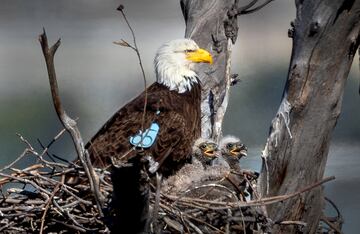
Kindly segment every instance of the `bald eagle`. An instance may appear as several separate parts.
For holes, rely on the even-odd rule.
[[[220,156],[220,153],[218,149],[218,145],[213,141],[210,139],[199,138],[194,142],[193,149],[193,158],[200,161],[203,165],[205,167],[210,166],[213,160]]]
[[[192,162],[183,166],[177,173],[164,180],[161,188],[163,192],[171,194],[171,193],[175,194],[180,192],[184,192],[190,188],[199,185],[203,183],[220,180],[224,178],[229,172],[229,168],[221,166],[223,165],[210,166],[212,161],[220,155],[216,143],[210,139],[198,138],[195,142],[192,149]]]
[[[193,68],[194,63],[212,63],[212,57],[209,52],[200,48],[192,39],[177,39],[164,44],[158,50],[154,62],[156,74],[156,82],[147,88],[147,100],[146,113],[143,132],[141,130],[145,96],[145,91],[128,103],[115,113],[89,142],[85,147],[89,152],[90,158],[94,166],[103,168],[110,164],[109,159],[122,161],[126,161],[136,156],[136,148],[142,148],[146,155],[153,157],[155,166],[153,172],[158,169],[165,176],[173,173],[190,159],[193,141],[200,136],[200,116],[201,88],[199,79]]]
[[[229,165],[231,169],[237,172],[240,172],[240,166],[239,161],[242,157],[246,157],[247,155],[247,147],[243,144],[239,138],[234,136],[229,135],[224,137],[220,140],[220,147],[222,155],[222,156]]]
[[[111,213],[115,214],[112,229],[112,233],[133,233],[146,232],[149,214],[149,186],[148,173],[144,172],[144,166],[148,166],[147,171],[152,175],[157,171],[165,177],[172,175],[182,167],[186,162],[190,162],[193,142],[200,136],[201,128],[200,122],[201,114],[200,106],[201,98],[201,88],[199,79],[193,68],[195,63],[212,63],[212,57],[209,52],[200,48],[192,39],[177,39],[164,44],[157,51],[154,62],[156,75],[156,81],[146,89],[147,96],[145,120],[142,122],[145,99],[145,91],[139,95],[116,112],[104,125],[85,147],[89,153],[91,161],[95,167],[105,168],[111,166],[111,178],[113,186],[112,209]]]

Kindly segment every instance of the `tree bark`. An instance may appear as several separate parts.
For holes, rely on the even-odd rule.
[[[222,123],[228,104],[230,86],[232,81],[230,72],[231,64],[231,46],[235,43],[238,33],[238,29],[237,16],[245,14],[249,14],[259,10],[274,0],[254,0],[250,1],[246,4],[242,3],[238,0],[180,0],[181,7],[186,25],[185,37],[190,38],[197,42],[199,46],[210,51],[213,57],[214,62],[210,68],[206,65],[198,65],[196,70],[202,83],[202,102],[201,106],[202,112],[201,129],[203,138],[211,138],[218,142],[222,136]]]
[[[263,154],[263,167],[261,175],[260,186],[263,197],[294,192],[323,178],[332,132],[340,115],[344,86],[356,51],[359,45],[360,13],[360,0],[296,0],[297,15],[295,20],[292,24],[293,28],[289,32],[289,36],[293,36],[293,48],[287,81],[279,111],[272,122],[268,139]],[[323,207],[322,187],[284,202],[275,204],[268,208],[268,213],[274,222],[288,220],[301,220],[308,224],[304,233],[315,233]],[[274,226],[274,233],[294,233],[298,231],[296,226]]]
[[[236,16],[229,16],[228,12],[234,7],[234,0],[181,0],[180,2],[186,25],[185,37],[190,38],[197,42],[199,46],[210,51],[213,57],[214,63],[209,67],[206,65],[199,65],[196,69],[203,86],[202,93],[202,137],[207,138],[213,138],[216,142],[221,136],[221,130],[222,120],[227,107],[228,97],[228,93],[230,85],[230,61],[231,43],[235,42],[238,30]]]

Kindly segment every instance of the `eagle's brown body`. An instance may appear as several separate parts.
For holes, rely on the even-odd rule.
[[[156,161],[160,161],[162,157],[167,157],[160,169],[164,175],[168,175],[179,169],[190,157],[193,143],[200,135],[201,131],[200,126],[201,110],[200,112],[201,92],[200,83],[193,83],[191,90],[183,93],[179,93],[175,91],[170,91],[168,87],[156,82],[147,88],[147,102],[146,115],[144,125],[144,129],[148,128],[152,122],[156,121],[159,125],[160,129],[155,142],[151,147],[145,150],[145,154],[151,154]],[[85,148],[89,151],[91,160],[96,167],[104,167],[110,164],[110,158],[119,158],[125,154],[129,153],[126,158],[134,156],[138,152],[131,150],[133,147],[129,141],[130,137],[138,133],[142,126],[142,120],[145,96],[144,92],[127,104],[114,114],[88,143]],[[156,111],[160,111],[159,115]]]

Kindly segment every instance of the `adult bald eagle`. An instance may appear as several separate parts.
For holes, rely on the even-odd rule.
[[[166,177],[173,174],[191,159],[192,146],[195,139],[200,136],[201,128],[200,122],[201,114],[200,106],[201,98],[201,88],[199,78],[193,69],[194,63],[212,63],[212,58],[209,52],[201,48],[192,39],[179,39],[166,43],[158,49],[154,62],[157,81],[147,88],[147,95],[146,114],[144,124],[142,120],[145,98],[145,92],[142,93],[119,110],[111,117],[85,147],[88,151],[92,162],[94,166],[103,168],[114,163],[111,172],[111,177],[113,185],[113,197],[111,206],[115,215],[111,229],[113,233],[133,233],[146,232],[149,206],[149,184],[146,173],[144,173],[144,158],[148,160],[150,165],[148,169],[151,173],[158,171]],[[123,165],[129,161],[130,165]]]
[[[111,117],[85,147],[89,152],[91,160],[96,167],[104,167],[110,164],[109,158],[122,161],[136,157],[136,147],[144,149],[146,155],[151,155],[155,161],[153,172],[159,169],[165,176],[170,175],[190,159],[193,141],[200,136],[200,115],[201,90],[199,78],[193,69],[194,63],[212,63],[212,56],[206,50],[202,49],[191,39],[178,39],[166,43],[158,49],[154,62],[156,74],[156,82],[147,88],[147,98],[146,115],[144,125],[144,131],[139,133],[141,129],[145,96],[144,92],[124,106]]]

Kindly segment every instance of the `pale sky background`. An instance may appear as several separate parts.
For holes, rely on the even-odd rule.
[[[21,133],[38,148],[37,139],[47,143],[61,128],[52,105],[44,60],[37,38],[45,26],[51,45],[57,38],[62,37],[62,43],[56,55],[55,61],[59,85],[65,108],[74,117],[79,117],[79,126],[85,140],[89,139],[114,112],[143,89],[141,75],[135,53],[129,49],[116,46],[112,42],[120,39],[131,40],[130,33],[119,13],[115,10],[121,2],[125,7],[125,12],[135,31],[140,49],[149,83],[154,80],[153,59],[156,49],[164,42],[184,36],[185,27],[178,0],[130,0],[124,1],[102,0],[1,0],[0,9],[0,166],[9,162],[21,152],[24,148],[14,133]],[[240,75],[242,82],[231,90],[230,105],[226,116],[224,129],[225,133],[239,136],[249,147],[250,156],[244,164],[258,169],[260,152],[265,143],[271,120],[276,113],[286,78],[291,51],[291,41],[287,36],[287,31],[295,15],[294,1],[284,0],[276,0],[264,9],[253,14],[239,17],[239,37],[233,49],[233,61],[232,72]],[[336,175],[337,180],[326,185],[326,192],[339,206],[345,217],[345,234],[360,229],[357,219],[360,208],[358,195],[360,178],[358,171],[360,164],[360,109],[358,57],[356,57],[345,91],[343,110],[332,143],[326,175]],[[64,137],[53,147],[53,152],[68,158],[75,156],[69,137]]]

